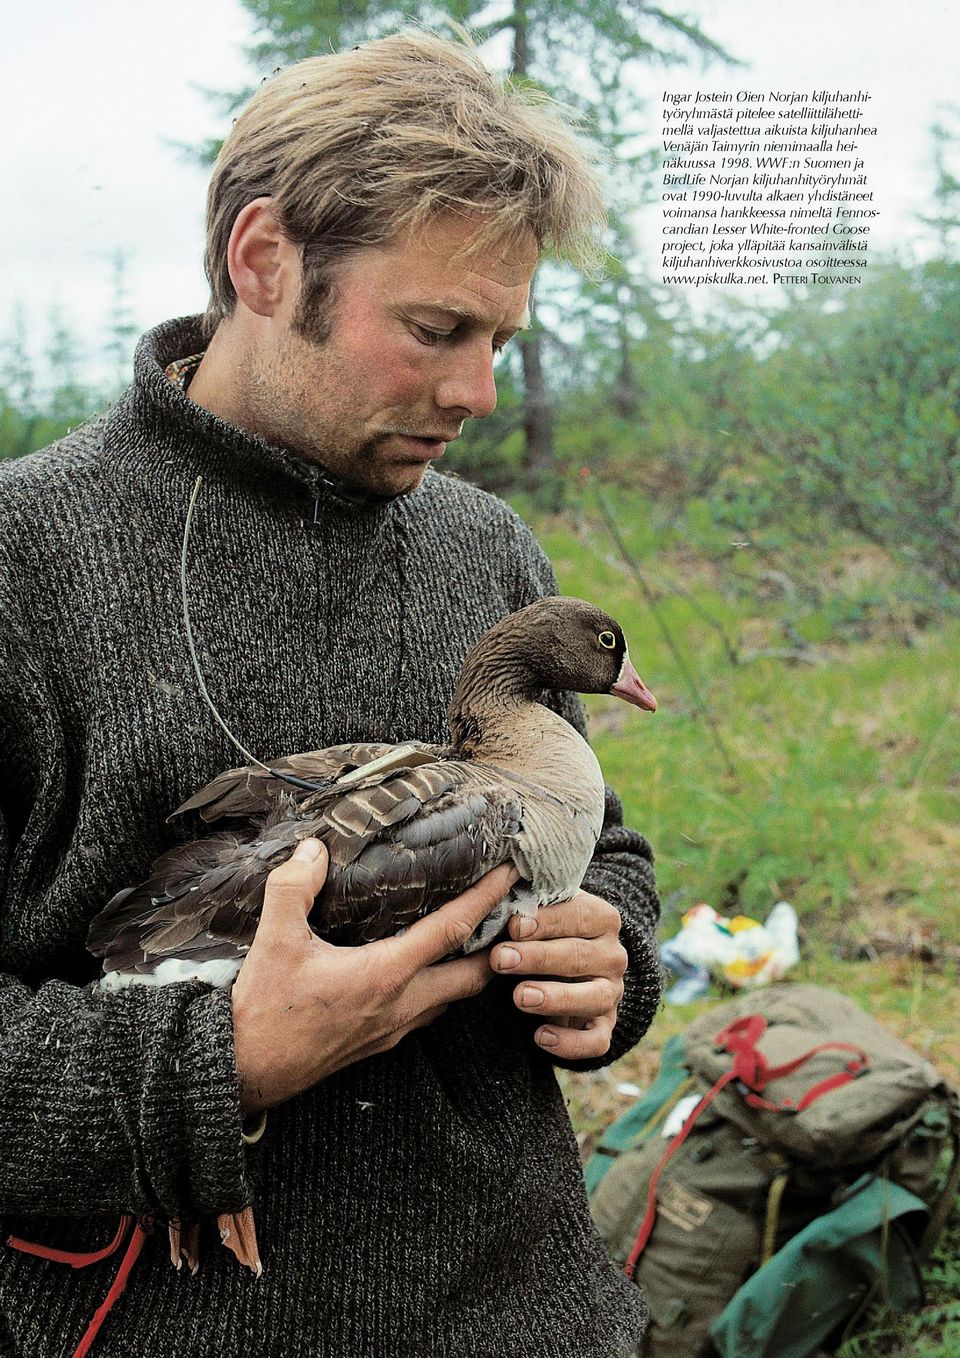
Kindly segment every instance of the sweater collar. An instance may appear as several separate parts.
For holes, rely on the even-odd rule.
[[[393,502],[392,498],[363,494],[341,485],[326,469],[225,420],[191,400],[180,384],[170,380],[165,371],[170,364],[203,350],[205,342],[200,315],[169,320],[143,335],[137,347],[134,362],[134,380],[110,416],[105,437],[117,436],[118,447],[124,443],[131,417],[144,436],[148,449],[162,447],[165,453],[187,458],[197,473],[244,483],[264,495],[285,494],[303,498],[305,492],[315,499],[315,517],[324,505],[355,513],[384,514]],[[142,471],[144,451],[141,447],[137,460]]]

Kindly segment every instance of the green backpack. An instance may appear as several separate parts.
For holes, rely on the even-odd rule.
[[[942,1229],[960,1178],[958,1097],[933,1068],[845,997],[811,985],[783,985],[745,995],[709,1011],[664,1046],[658,1080],[607,1132],[584,1170],[594,1218],[611,1255],[644,1290],[652,1315],[643,1358],[805,1358],[849,1326],[876,1296],[903,1310],[923,1300],[920,1265]],[[952,1156],[945,1186],[938,1170],[947,1151]]]

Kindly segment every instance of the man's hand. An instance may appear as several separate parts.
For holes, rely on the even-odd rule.
[[[537,1027],[534,1039],[553,1056],[574,1060],[601,1056],[609,1049],[629,958],[619,941],[620,914],[605,900],[581,890],[570,900],[541,908],[534,919],[515,915],[509,922],[510,943],[499,944],[491,950],[491,966],[501,974],[519,973],[527,976],[564,978],[560,980],[523,981],[515,988],[514,1001],[523,1012],[551,1020],[550,1025]]]
[[[452,1001],[481,992],[491,975],[487,951],[440,963],[441,959],[460,947],[518,877],[515,868],[502,865],[454,900],[410,927],[403,935],[356,947],[337,947],[320,939],[308,928],[307,917],[327,875],[327,851],[318,840],[303,840],[289,860],[269,874],[257,933],[235,983],[232,996],[236,1065],[241,1078],[243,1112],[249,1113],[283,1102],[339,1069],[396,1045],[406,1034],[438,1017]]]

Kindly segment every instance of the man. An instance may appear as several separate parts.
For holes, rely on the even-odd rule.
[[[235,757],[197,693],[180,619],[179,566],[185,508],[198,474],[204,478],[187,564],[192,623],[207,684],[230,727],[263,756],[358,739],[443,739],[446,706],[465,651],[495,619],[555,589],[551,569],[526,528],[503,503],[429,468],[466,420],[494,409],[493,357],[525,322],[530,277],[542,246],[575,247],[599,216],[595,180],[570,132],[534,98],[503,90],[467,48],[424,35],[398,35],[345,54],[302,62],[264,86],[238,121],[215,167],[208,205],[208,319],[167,322],[140,342],[133,385],[107,416],[3,472],[3,500],[0,851],[4,868],[0,1210],[19,1246],[0,1257],[5,1353],[73,1354],[116,1269],[113,1261],[70,1271],[21,1247],[25,1240],[75,1256],[105,1247],[119,1215],[191,1222],[255,1205],[264,1276],[253,1279],[207,1230],[196,1275],[178,1276],[165,1256],[165,1233],[125,1257],[126,1290],[94,1340],[99,1355],[307,1355],[332,1358],[618,1358],[634,1346],[645,1323],[641,1295],[610,1268],[588,1219],[574,1142],[550,1061],[599,1065],[623,1053],[646,1029],[657,1001],[656,904],[647,842],[624,827],[612,793],[595,859],[578,896],[541,914],[533,933],[463,960],[441,961],[509,887],[503,868],[398,939],[347,950],[314,939],[304,920],[324,874],[324,854],[309,842],[271,876],[258,935],[231,995],[195,982],[102,994],[83,944],[91,916],[175,839],[164,817]],[[580,707],[568,696],[560,710],[582,729]],[[255,1115],[268,1108],[269,1126],[256,1140]]]

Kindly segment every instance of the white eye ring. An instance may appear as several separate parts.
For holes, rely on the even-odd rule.
[[[616,649],[616,638],[613,632],[609,631],[604,631],[599,634],[598,639],[600,645],[606,649]]]

